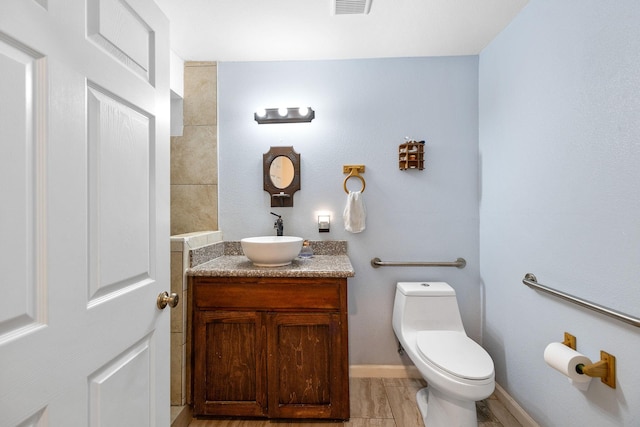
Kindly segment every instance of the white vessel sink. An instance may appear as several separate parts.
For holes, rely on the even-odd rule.
[[[290,264],[292,260],[298,256],[302,247],[303,241],[302,237],[286,236],[261,236],[241,239],[241,246],[245,255],[257,266],[268,267],[276,267]]]

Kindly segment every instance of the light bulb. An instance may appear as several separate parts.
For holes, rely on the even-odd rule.
[[[279,109],[278,107],[278,113],[281,117],[285,117],[288,113],[288,109],[284,107],[280,107]]]
[[[258,108],[260,109],[257,109],[256,114],[258,117],[265,117],[266,115],[266,109],[262,108]]]
[[[299,107],[298,109],[300,116],[307,116],[309,113],[309,108],[307,107]]]

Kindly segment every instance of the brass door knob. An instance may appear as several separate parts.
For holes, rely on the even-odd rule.
[[[166,291],[159,294],[157,300],[157,307],[162,310],[168,305],[172,308],[174,308],[178,305],[179,299],[179,295],[175,293],[170,294]]]

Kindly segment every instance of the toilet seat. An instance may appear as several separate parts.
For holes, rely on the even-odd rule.
[[[487,352],[479,345],[462,332],[454,331],[419,331],[417,337],[417,348],[422,357],[439,368],[456,377],[471,380],[481,380],[491,378],[494,373],[493,361]]]

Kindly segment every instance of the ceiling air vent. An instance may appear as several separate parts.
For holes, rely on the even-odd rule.
[[[332,8],[333,14],[337,15],[348,14],[368,14],[370,10],[371,6],[371,0],[332,0]]]

